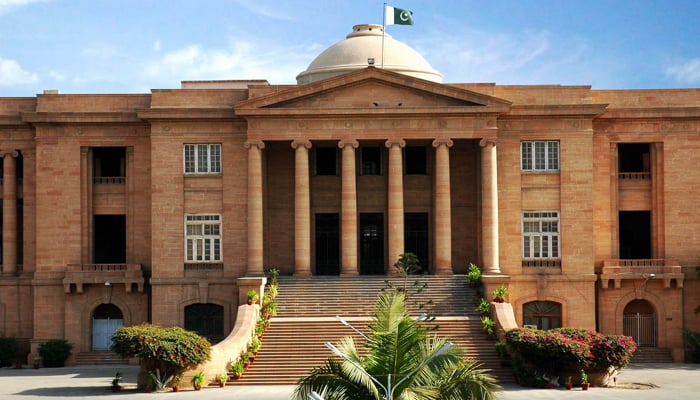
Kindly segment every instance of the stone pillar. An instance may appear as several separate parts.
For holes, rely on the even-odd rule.
[[[248,261],[247,276],[260,276],[264,275],[263,264],[263,199],[262,150],[265,146],[264,141],[247,141],[244,146],[248,149],[248,185],[247,189],[248,193],[247,203],[248,225],[248,244],[247,255]]]
[[[453,141],[449,139],[439,139],[433,141],[432,145],[435,149],[435,206],[434,215],[435,221],[434,225],[435,235],[435,266],[434,273],[437,275],[443,275],[452,274],[451,223],[451,202],[450,169],[449,148],[453,146]]]
[[[309,156],[308,151],[311,147],[311,142],[307,140],[292,141],[292,148],[295,149],[295,211],[294,222],[295,226],[294,230],[295,266],[294,275],[301,276],[311,276],[311,271],[310,226],[311,221],[310,210],[310,189],[309,166]]]
[[[17,271],[17,197],[16,174],[16,165],[15,160],[18,155],[18,151],[3,151],[3,179],[2,192],[3,206],[2,229],[3,238],[2,241],[2,259],[3,273],[9,275],[14,275]]]
[[[499,259],[498,185],[497,180],[497,152],[496,150],[497,140],[493,139],[483,139],[479,142],[482,149],[481,153],[482,193],[482,240],[483,270],[485,274],[500,274]]]
[[[403,184],[403,164],[402,149],[406,144],[404,140],[389,140],[384,144],[389,150],[388,189],[388,255],[389,265],[393,265],[404,252],[404,207]]]
[[[358,140],[341,140],[338,145],[342,150],[341,222],[341,269],[340,274],[343,276],[353,276],[359,274],[358,267],[358,242],[357,194],[356,181],[356,161],[355,150],[359,145]]]

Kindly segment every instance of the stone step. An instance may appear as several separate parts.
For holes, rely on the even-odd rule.
[[[125,359],[117,355],[116,353],[108,351],[97,351],[93,352],[81,352],[76,354],[75,361],[76,365],[124,365],[128,364],[128,359]]]
[[[631,363],[637,364],[642,363],[674,363],[670,349],[665,348],[643,347],[638,347],[631,359]]]

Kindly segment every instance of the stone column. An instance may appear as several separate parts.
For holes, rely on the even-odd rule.
[[[356,161],[355,150],[359,145],[358,140],[341,140],[338,145],[342,150],[342,173],[341,204],[341,269],[340,274],[343,276],[351,276],[358,275],[358,242],[357,198],[356,177]]]
[[[248,185],[247,189],[248,195],[247,201],[248,227],[248,245],[247,254],[248,260],[247,276],[261,276],[264,274],[263,265],[263,199],[262,150],[265,146],[264,141],[247,141],[244,146],[248,149]]]
[[[2,195],[3,203],[2,232],[3,236],[2,243],[2,261],[3,273],[9,275],[14,275],[17,271],[17,202],[16,169],[15,159],[19,156],[17,151],[3,151],[3,176]]]
[[[479,142],[482,149],[481,153],[482,193],[482,238],[483,270],[485,274],[500,274],[499,259],[499,247],[498,194],[497,171],[497,153],[496,149],[497,139],[483,139]]]
[[[311,276],[311,271],[310,226],[311,221],[310,210],[310,189],[309,166],[309,156],[308,151],[311,147],[311,142],[307,140],[298,140],[292,142],[292,148],[295,149],[295,208],[294,227],[295,266],[294,275],[301,276]]]
[[[389,265],[393,265],[404,252],[404,207],[403,184],[403,164],[402,149],[406,144],[404,140],[389,140],[384,144],[389,150],[388,189],[388,255]]]
[[[443,275],[452,274],[451,223],[451,202],[450,169],[449,148],[453,146],[453,141],[449,139],[439,139],[433,141],[432,145],[435,149],[435,208],[434,212],[435,224],[435,266],[434,273],[437,275]]]

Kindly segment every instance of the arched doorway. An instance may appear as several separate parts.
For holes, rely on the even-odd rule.
[[[559,328],[561,327],[562,315],[562,308],[560,303],[548,301],[535,301],[523,304],[523,326],[528,325],[535,326],[539,329],[545,330]]]
[[[110,349],[112,342],[112,336],[116,330],[120,328],[123,324],[123,315],[120,309],[113,304],[102,304],[97,307],[93,313],[92,321],[92,351],[105,351]]]
[[[213,345],[224,339],[224,310],[223,306],[211,303],[197,303],[185,306],[185,329],[191,331],[195,332],[201,336],[206,337]]]
[[[656,347],[656,321],[654,308],[648,301],[641,299],[635,299],[626,306],[623,312],[623,334],[627,336],[631,336],[640,347]]]

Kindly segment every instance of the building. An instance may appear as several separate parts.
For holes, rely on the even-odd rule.
[[[482,267],[488,289],[506,283],[518,322],[542,327],[575,326],[633,335],[641,345],[671,349],[675,360],[683,360],[682,327],[700,331],[700,318],[692,312],[700,303],[700,286],[695,269],[700,255],[700,213],[696,212],[700,190],[700,90],[594,90],[587,86],[505,86],[487,83],[441,83],[441,75],[418,53],[387,35],[381,60],[382,25],[356,25],[346,39],[323,51],[298,78],[298,85],[271,85],[264,81],[183,81],[181,89],[155,89],[146,94],[62,94],[52,91],[26,98],[0,98],[0,148],[2,156],[2,275],[0,279],[0,333],[24,339],[33,353],[47,339],[64,338],[75,344],[74,353],[108,349],[110,335],[119,325],[149,322],[193,328],[216,340],[231,330],[246,277],[260,277],[268,267],[299,276],[386,274],[401,252],[417,253],[427,274],[465,274],[470,261]]]

